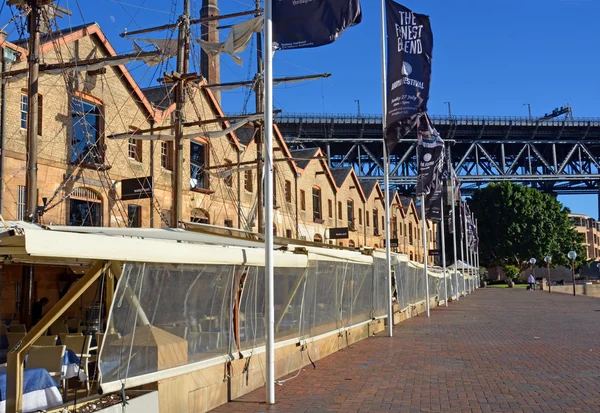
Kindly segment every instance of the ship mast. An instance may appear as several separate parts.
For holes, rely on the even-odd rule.
[[[257,215],[258,233],[262,234],[271,229],[264,228],[263,194],[262,190],[263,172],[263,144],[264,126],[263,122],[257,122],[257,130],[255,134],[255,140],[257,151],[256,160],[257,168],[256,172],[257,182]],[[262,76],[263,70],[262,47],[262,38],[260,31],[256,33],[256,47],[257,71],[255,75],[255,112],[264,112],[263,85],[263,80]],[[260,10],[260,0],[255,0],[255,8]]]
[[[174,153],[175,160],[174,165],[174,190],[171,227],[177,228],[182,218],[183,175],[183,132],[185,93],[185,86],[183,74],[187,73],[189,57],[190,27],[190,0],[184,0],[184,10],[179,20],[178,39],[177,71],[171,75],[176,82],[175,92],[176,96],[175,148]]]

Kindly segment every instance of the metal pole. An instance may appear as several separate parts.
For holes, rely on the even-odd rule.
[[[442,264],[444,277],[445,297],[445,306],[448,307],[448,289],[446,273],[446,264],[445,241],[445,237],[444,214],[444,197],[442,196],[440,200],[441,208],[441,219],[440,226],[441,238],[442,260]]]
[[[40,20],[38,0],[30,0],[31,11],[29,17],[28,29],[30,34],[29,51],[28,105],[27,124],[27,158],[26,167],[27,171],[26,176],[26,220],[32,222],[37,222],[37,147],[39,114],[38,107],[39,92],[38,87],[39,74]]]
[[[463,223],[462,225],[463,218],[462,205],[462,201],[463,200],[459,199],[459,203],[460,227],[460,242],[461,248],[460,252],[462,269],[463,283],[463,294],[466,295],[467,291],[466,287],[465,268],[464,248],[464,244]]]
[[[264,130],[263,124],[258,123],[258,129],[255,139],[257,151],[256,158],[257,209],[257,223],[258,233],[264,233],[266,229],[264,222],[264,216],[263,177],[264,173],[263,154]],[[260,32],[256,33],[257,54],[256,58],[257,72],[255,76],[256,83],[255,96],[255,107],[257,114],[264,110],[264,94],[263,75],[264,65],[262,53],[262,36]],[[255,0],[255,8],[260,10],[260,0]]]
[[[571,262],[572,275],[573,289],[573,295],[576,296],[576,291],[575,278],[574,263],[574,259],[572,259]]]
[[[456,217],[455,210],[456,204],[454,186],[454,173],[451,161],[451,155],[450,148],[448,148],[448,161],[450,174],[452,183],[451,184],[452,189],[451,194],[452,206],[451,204],[452,221],[453,243],[454,270],[455,274],[456,284],[456,297],[458,302],[460,296],[459,291],[458,271],[457,258],[457,248],[456,225]]]
[[[466,208],[464,208],[464,223],[465,245],[465,257],[467,268],[467,272],[471,277],[470,258],[470,253],[468,231],[468,225],[466,212]],[[468,292],[470,295],[471,291],[471,282],[469,279],[468,286]]]
[[[426,305],[427,317],[430,317],[430,307],[429,284],[428,270],[427,257],[427,235],[426,226],[425,203],[425,196],[421,194],[421,206],[422,228],[423,250],[424,254],[423,258],[426,288]]]
[[[0,111],[0,181],[0,216],[3,212],[4,190],[4,176],[5,154],[6,132],[6,79],[1,79],[0,90],[0,102],[1,106]],[[1,70],[3,74],[6,70],[6,49],[1,50],[2,55],[0,56],[1,62]],[[0,31],[0,40],[6,40],[7,33],[3,31]]]
[[[386,226],[385,229],[387,286],[386,286],[388,302],[388,336],[393,337],[393,314],[392,291],[391,251],[390,238],[390,211],[389,166],[389,156],[385,139],[386,135],[387,95],[386,53],[385,12],[385,5],[384,0],[381,0],[381,53],[382,63],[381,67],[382,73],[382,137],[384,164],[384,210]],[[360,102],[358,102],[359,114],[360,117]]]
[[[266,383],[266,403],[275,404],[275,377],[274,324],[274,274],[273,251],[273,136],[273,73],[272,50],[272,6],[273,0],[265,0],[264,5],[264,81],[264,90],[265,108],[264,112],[265,142],[264,150],[265,168],[264,190],[265,200],[265,273],[266,281],[265,285],[266,305],[266,368],[267,372]]]
[[[548,288],[550,294],[551,292],[551,286],[550,269],[550,262],[547,262],[547,266],[548,280]]]
[[[173,221],[170,226],[176,229],[182,219],[183,189],[183,135],[185,88],[184,79],[178,78],[176,86],[176,113],[175,136],[174,188],[173,207],[172,216],[173,214]],[[187,70],[190,30],[190,0],[184,0],[184,11],[180,18],[180,27],[178,33],[178,43],[177,68],[178,76],[182,76]]]

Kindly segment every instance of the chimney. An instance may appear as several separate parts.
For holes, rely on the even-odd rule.
[[[208,56],[202,49],[201,54],[201,75],[206,78],[208,84],[216,84],[220,83],[220,59],[219,54],[215,57]],[[201,25],[201,38],[206,41],[213,42],[219,42],[219,34],[217,28],[219,23],[217,20]],[[219,15],[218,0],[202,0],[201,18],[211,17]],[[221,99],[220,92],[216,91],[214,93],[218,103],[221,104]]]

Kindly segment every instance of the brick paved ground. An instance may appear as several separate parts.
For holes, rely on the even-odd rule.
[[[264,388],[217,408],[214,412],[323,412],[327,411],[354,412],[600,412],[600,299],[517,289],[480,289],[474,294],[447,308],[433,309],[430,319],[420,316],[395,326],[393,339],[382,337],[370,338],[317,362],[317,370],[307,368],[295,379],[277,387],[277,405],[264,405]]]

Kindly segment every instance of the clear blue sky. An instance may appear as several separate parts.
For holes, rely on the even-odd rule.
[[[431,114],[447,113],[446,101],[450,101],[453,114],[505,115],[527,115],[526,102],[531,104],[533,115],[540,115],[569,102],[576,117],[600,117],[600,26],[597,19],[600,14],[600,0],[407,0],[401,3],[417,12],[430,15],[434,36],[433,70],[429,110]],[[287,112],[323,112],[356,113],[359,99],[362,113],[381,113],[381,78],[379,0],[362,0],[363,22],[347,31],[333,44],[322,48],[275,53],[275,75],[301,75],[330,72],[332,77],[325,80],[276,88],[275,105]],[[176,20],[184,0],[67,0],[61,0],[59,4],[72,10],[74,15],[61,21],[62,27],[95,21],[99,23],[118,52],[132,51],[131,43],[117,36],[125,28],[133,30]],[[239,68],[229,57],[222,58],[222,82],[251,78],[255,70],[255,59],[249,50],[243,54],[244,66]],[[559,199],[574,211],[597,217],[597,196],[567,196]],[[245,92],[229,92],[222,95],[225,111],[238,112],[244,109]],[[222,14],[252,9],[254,2],[250,0],[219,0]],[[138,68],[133,72],[142,86],[151,85],[160,74],[154,69]],[[193,14],[198,16],[202,0],[191,0]],[[12,16],[5,5],[0,21],[3,25]],[[151,34],[157,38],[164,33]],[[253,106],[251,96],[248,108]],[[239,19],[222,23],[231,24]],[[9,37],[17,37],[14,31]]]

